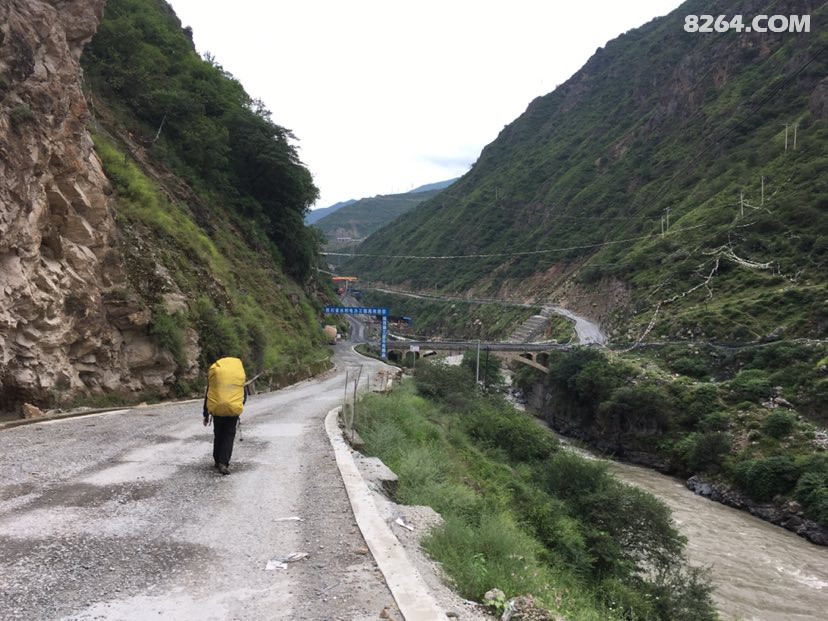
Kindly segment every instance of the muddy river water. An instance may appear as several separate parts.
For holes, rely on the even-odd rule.
[[[649,469],[619,462],[610,462],[611,469],[622,480],[651,492],[668,505],[679,528],[688,540],[688,556],[693,564],[710,566],[714,578],[716,602],[723,618],[750,621],[828,621],[828,548],[815,545],[788,531],[740,511],[695,495],[678,480]],[[587,457],[597,458],[582,449],[572,448]]]

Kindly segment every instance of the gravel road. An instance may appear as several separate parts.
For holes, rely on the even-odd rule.
[[[392,597],[357,528],[323,425],[324,414],[342,400],[345,369],[364,365],[372,374],[383,365],[353,354],[344,343],[336,348],[337,372],[277,392],[252,396],[242,417],[243,442],[237,438],[229,477],[214,472],[211,455],[212,430],[201,425],[201,403],[149,407],[18,427],[0,432],[0,619],[133,620],[157,619],[242,620],[285,619],[377,619],[385,607],[390,618],[401,619]],[[303,552],[310,555],[281,569],[265,570],[269,559]]]
[[[591,344],[606,345],[607,338],[598,324],[565,308],[554,306],[548,306],[543,309],[550,313],[554,313],[565,317],[573,321],[579,345]]]

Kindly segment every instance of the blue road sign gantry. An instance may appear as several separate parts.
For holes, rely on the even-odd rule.
[[[325,314],[358,315],[364,315],[379,316],[381,319],[380,344],[380,357],[387,360],[387,343],[388,323],[389,309],[382,307],[348,307],[326,306],[323,309]]]

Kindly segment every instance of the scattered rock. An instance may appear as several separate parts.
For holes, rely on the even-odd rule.
[[[772,402],[777,406],[781,406],[789,409],[793,409],[794,407],[790,402],[780,396],[772,397]]]
[[[28,403],[24,403],[21,408],[24,419],[33,419],[40,418],[44,416],[44,412],[38,407]]]
[[[500,621],[557,621],[557,619],[552,617],[550,613],[544,609],[537,606],[534,601],[532,595],[523,595],[510,599],[506,604]]]
[[[491,604],[499,600],[505,600],[505,593],[499,589],[495,588],[486,592],[484,596],[484,603]]]

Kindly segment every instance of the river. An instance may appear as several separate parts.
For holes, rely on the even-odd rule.
[[[667,504],[679,529],[688,539],[688,556],[692,564],[710,566],[716,589],[714,596],[723,618],[748,621],[825,621],[828,617],[828,548],[817,546],[786,530],[754,517],[749,514],[706,499],[688,490],[681,481],[646,468],[610,460],[610,468],[621,480],[649,491]],[[592,459],[597,458],[593,453],[569,445],[572,449]]]

